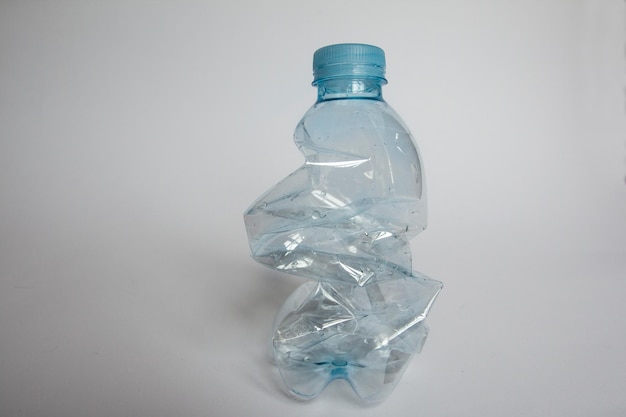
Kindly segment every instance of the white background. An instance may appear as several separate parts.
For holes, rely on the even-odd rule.
[[[371,416],[626,416],[626,99],[626,3],[616,0],[442,1],[132,1],[0,1],[0,416]],[[345,383],[333,383],[314,402],[298,403],[282,394],[269,354],[271,321],[284,300],[302,281],[264,269],[250,259],[241,213],[260,194],[303,162],[290,138],[296,123],[315,99],[310,66],[314,49],[336,42],[361,42],[379,45],[387,52],[389,82],[384,95],[411,128],[422,151],[429,189],[429,228],[413,241],[414,267],[446,284],[429,318],[431,333],[421,356],[415,358],[392,397],[378,407],[361,407]]]

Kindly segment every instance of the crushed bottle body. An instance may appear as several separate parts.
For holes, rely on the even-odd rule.
[[[412,259],[409,241],[426,227],[426,199],[421,160],[411,134],[399,117],[383,99],[380,90],[381,78],[367,78],[360,85],[349,78],[332,79],[328,88],[323,81],[318,83],[318,101],[305,115],[296,128],[294,141],[305,157],[304,164],[255,201],[244,216],[253,258],[268,267],[309,280],[288,298],[276,318],[272,340],[275,360],[287,389],[295,396],[304,399],[314,398],[334,379],[346,379],[364,401],[381,401],[393,390],[413,355],[421,350],[428,333],[424,320],[443,284],[412,270]]]

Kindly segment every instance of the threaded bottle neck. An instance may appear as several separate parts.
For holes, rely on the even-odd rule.
[[[330,79],[316,83],[318,90],[317,102],[341,99],[370,99],[383,101],[382,92],[382,83],[380,79],[368,78],[348,77],[350,78],[340,78]]]

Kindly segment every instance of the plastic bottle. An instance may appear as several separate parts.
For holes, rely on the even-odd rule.
[[[420,157],[409,130],[382,97],[382,86],[386,84],[384,51],[378,47],[361,44],[337,44],[318,49],[313,58],[314,84],[318,90],[317,100],[297,125],[293,140],[306,158],[304,164],[256,200],[244,215],[252,255],[255,260],[271,268],[309,279],[287,299],[276,318],[272,340],[275,361],[288,392],[300,399],[314,398],[334,379],[346,379],[360,398],[368,402],[381,401],[394,389],[413,354],[420,351],[427,336],[426,315],[442,287],[441,283],[412,270],[411,252],[408,241],[426,227],[426,198]]]

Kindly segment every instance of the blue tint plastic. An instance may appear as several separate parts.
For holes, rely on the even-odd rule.
[[[386,65],[384,51],[376,46],[361,44],[338,44],[321,48],[316,51],[313,59],[314,85],[320,84],[319,82],[333,78],[357,76],[361,78],[367,77],[380,79],[384,84],[387,80],[384,78]]]
[[[412,356],[421,350],[428,332],[424,321],[443,284],[412,270],[411,251],[408,241],[426,227],[426,197],[420,157],[409,130],[382,97],[385,68],[384,52],[379,48],[358,43],[321,48],[314,55],[314,83],[318,88],[318,100],[298,124],[293,139],[305,157],[305,163],[255,201],[244,215],[252,254],[255,260],[271,268],[308,279],[286,301],[276,317],[272,342],[275,360],[287,390],[300,399],[314,398],[334,379],[346,379],[363,401],[381,401],[394,389]]]

